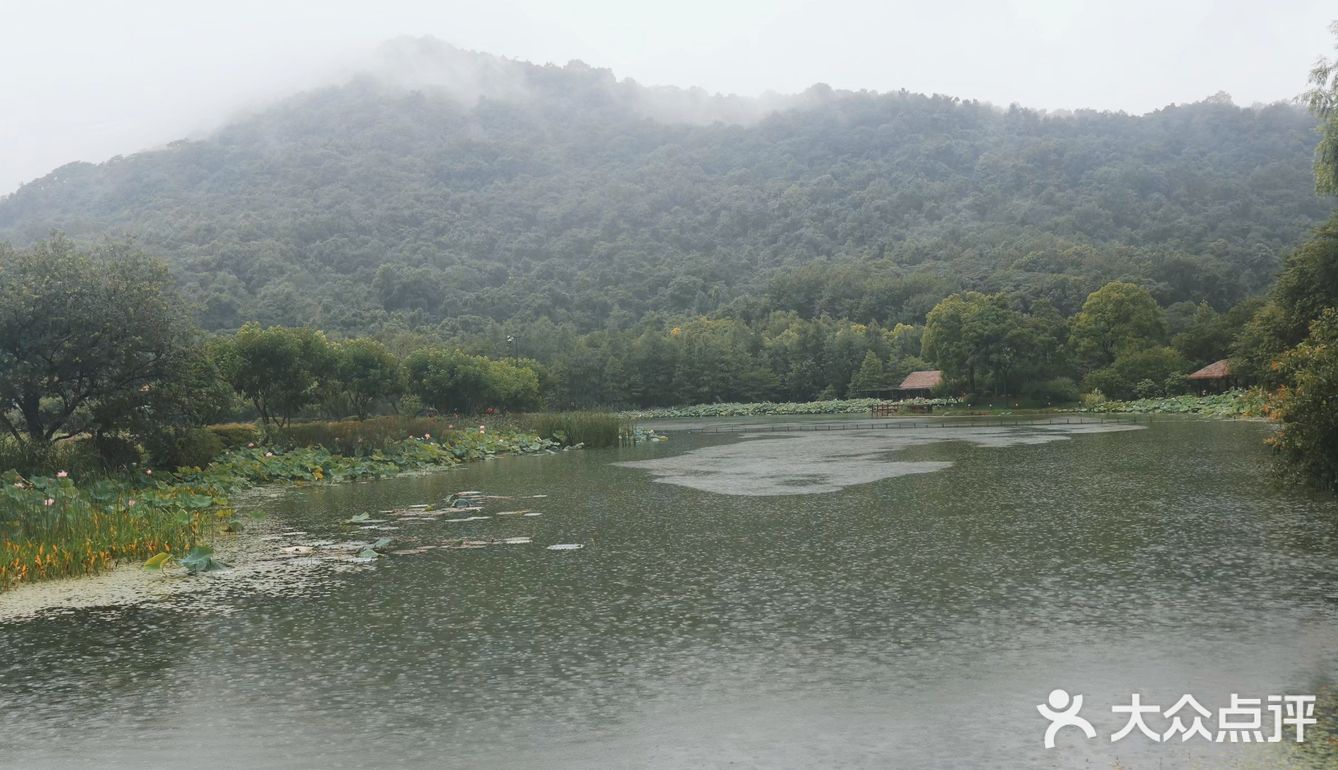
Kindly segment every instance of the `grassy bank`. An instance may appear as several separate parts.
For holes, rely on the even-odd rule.
[[[531,431],[476,424],[464,429],[445,422],[402,421],[392,436],[388,419],[357,428],[360,423],[307,423],[225,451],[205,468],[183,468],[173,472],[141,468],[114,475],[82,475],[64,470],[48,475],[6,473],[0,495],[0,592],[21,582],[94,573],[122,561],[142,561],[160,553],[185,554],[191,547],[241,525],[228,503],[228,494],[261,483],[329,483],[430,468],[444,468],[504,454],[532,454],[557,450],[563,445]],[[236,441],[261,437],[253,426],[225,426]],[[439,427],[443,430],[408,434],[408,428]]]
[[[144,560],[160,552],[181,553],[227,526],[233,514],[219,488],[211,484],[154,481],[150,473],[123,479],[98,478],[81,485],[73,475],[25,478],[12,471],[5,475],[0,501],[0,592],[19,582],[95,573],[123,560]]]
[[[1121,401],[1104,401],[1086,404],[1068,411],[1096,413],[1180,414],[1219,417],[1267,417],[1267,397],[1261,389],[1239,389],[1220,394],[1197,396],[1189,395]]]
[[[540,436],[566,445],[577,445],[594,448],[603,448],[635,443],[636,437],[632,430],[631,421],[618,415],[596,412],[575,411],[529,415],[520,419],[521,428]]]
[[[620,416],[632,420],[683,418],[738,417],[775,415],[829,415],[869,413],[874,405],[883,403],[884,399],[860,399],[832,400],[805,402],[785,402],[725,403],[692,405],[620,412]],[[954,399],[917,399],[903,400],[906,405],[931,406],[938,407],[956,403]]]

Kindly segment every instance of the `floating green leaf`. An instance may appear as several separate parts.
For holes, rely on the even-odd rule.
[[[210,572],[226,569],[230,566],[214,559],[212,548],[197,545],[184,557],[180,559],[180,563],[192,574],[203,572]]]

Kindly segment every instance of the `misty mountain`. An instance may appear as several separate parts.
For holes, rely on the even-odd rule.
[[[583,330],[631,323],[643,317],[781,309],[881,321],[917,321],[941,297],[957,289],[1009,290],[1025,300],[1047,299],[1067,313],[1106,280],[1125,278],[1147,285],[1163,303],[1203,299],[1222,309],[1267,286],[1284,254],[1334,209],[1313,193],[1314,119],[1290,104],[1241,109],[1220,97],[1139,116],[1092,112],[1056,115],[920,94],[835,91],[820,84],[799,95],[744,99],[685,89],[647,87],[584,64],[539,66],[455,49],[431,39],[394,41],[380,67],[345,84],[300,94],[238,120],[206,138],[96,164],[70,163],[0,199],[0,239],[25,245],[57,229],[82,240],[126,236],[172,265],[208,328],[234,328],[248,320],[346,330],[545,317]]]

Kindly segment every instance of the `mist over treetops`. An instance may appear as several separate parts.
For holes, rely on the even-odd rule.
[[[773,310],[887,323],[919,323],[938,300],[958,290],[1008,291],[1024,301],[1047,300],[1066,315],[1108,280],[1128,280],[1147,287],[1161,304],[1205,300],[1221,311],[1268,286],[1284,256],[1333,211],[1332,201],[1314,195],[1312,173],[1317,120],[1293,104],[1238,108],[1224,95],[1139,116],[1099,112],[1054,114],[921,94],[835,91],[820,84],[793,96],[725,97],[689,89],[644,86],[588,65],[542,66],[459,50],[427,38],[392,41],[377,67],[341,85],[307,91],[240,118],[209,136],[97,164],[71,163],[0,200],[0,239],[28,245],[58,229],[79,240],[129,236],[143,251],[167,260],[207,329],[235,329],[247,321],[366,333],[392,326],[460,328],[544,318],[582,331],[713,312],[753,319]]]

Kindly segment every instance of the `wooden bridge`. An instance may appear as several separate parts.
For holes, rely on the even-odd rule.
[[[969,416],[928,419],[832,420],[808,423],[799,422],[779,423],[735,423],[707,426],[677,428],[657,424],[656,430],[660,432],[717,433],[808,432],[865,430],[963,428],[1061,425],[1109,424],[1145,424],[1151,422],[1150,415],[1128,414],[1094,416],[1084,415],[1041,417],[975,417]]]

